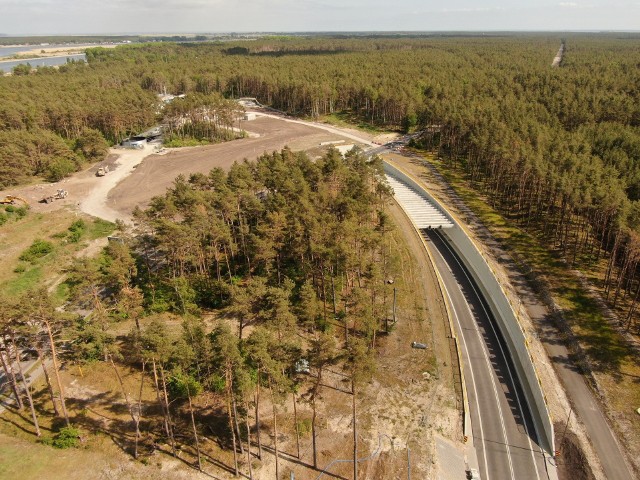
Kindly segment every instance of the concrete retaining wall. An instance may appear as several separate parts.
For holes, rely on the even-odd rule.
[[[424,194],[438,206],[455,226],[441,231],[447,238],[480,289],[495,319],[507,346],[517,374],[535,423],[536,431],[540,444],[550,455],[554,455],[554,429],[540,381],[527,346],[527,339],[514,310],[491,268],[482,256],[479,250],[449,212],[421,186],[407,174],[398,168],[385,162],[384,169],[386,173],[404,182]]]

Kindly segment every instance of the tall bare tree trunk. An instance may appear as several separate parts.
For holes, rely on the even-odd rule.
[[[52,385],[51,380],[45,365],[45,358],[42,349],[36,345],[36,350],[45,378],[47,385],[48,390],[50,395],[54,411],[55,416],[60,416],[60,412],[58,408],[55,396],[55,393]]]
[[[138,426],[138,422],[136,416],[134,412],[133,406],[126,391],[122,378],[113,360],[112,354],[108,353],[108,359],[116,375],[119,384],[121,388],[124,399],[131,418],[134,423],[135,431],[134,458],[138,459],[137,458],[137,445],[140,434]]]
[[[48,334],[55,375],[58,386],[61,407],[63,415],[64,416],[66,425],[70,427],[70,423],[68,413],[66,407],[64,391],[60,377],[55,344],[52,331],[50,322],[45,318],[44,321]]]
[[[239,475],[237,452],[236,438],[236,434],[234,426],[232,406],[232,402],[231,398],[233,393],[232,390],[231,370],[231,366],[228,365],[226,370],[227,390],[227,409],[229,425],[232,435],[232,442],[234,458],[234,472],[235,476]]]
[[[357,440],[357,434],[356,411],[356,396],[355,385],[352,380],[352,404],[353,426],[353,479],[357,480],[358,476],[357,447],[358,449]]]
[[[337,300],[335,286],[333,271],[331,273],[331,284],[332,290],[333,308],[334,320],[337,315]]]
[[[258,379],[256,385],[256,391],[255,414],[255,419],[256,431],[258,447],[258,458],[262,461],[262,446],[261,442],[260,419],[259,413],[260,399],[260,371],[258,367]]]
[[[18,369],[25,392],[26,393],[35,430],[36,436],[40,438],[41,433],[32,397],[28,383],[26,380],[20,360],[19,355],[19,350],[15,341],[15,337],[12,333],[11,337],[12,339],[12,346],[14,351],[14,355],[15,361],[18,366]]]
[[[251,439],[250,435],[249,414],[249,409],[247,404],[245,402],[245,408],[246,412],[245,419],[245,424],[247,436],[247,457],[249,472],[249,480],[253,480],[252,468],[251,459]]]
[[[279,474],[279,462],[278,439],[277,416],[277,411],[275,399],[271,383],[271,379],[269,379],[269,387],[271,395],[273,413],[274,429],[274,442],[275,464],[275,476],[276,480],[280,479]]]
[[[316,433],[316,404],[315,393],[312,398],[312,438],[313,460],[313,467],[317,470],[317,456]]]
[[[169,435],[173,454],[175,456],[177,455],[176,451],[175,438],[171,419],[170,410],[166,385],[166,379],[164,374],[164,370],[162,364],[159,365],[160,372],[160,376],[162,384],[163,392],[163,397],[167,418]]]
[[[300,459],[300,445],[299,432],[297,416],[297,411],[296,396],[294,391],[292,394],[293,405],[294,417],[294,426],[296,437],[297,454],[297,458]]]
[[[152,360],[153,373],[154,377],[154,381],[156,389],[157,399],[162,411],[164,420],[164,428],[168,440],[171,437],[169,429],[169,422],[164,402],[162,398],[161,393],[157,371],[157,366],[154,357]]]
[[[199,471],[202,471],[201,455],[198,436],[197,431],[192,403],[191,395],[187,384],[187,391],[190,414],[192,426],[195,442],[197,454],[198,468]]]
[[[237,410],[237,406],[235,398],[232,398],[232,403],[234,419],[234,422],[238,439],[240,450],[241,455],[244,455],[244,449],[243,444],[241,438],[241,432],[239,426]]]
[[[19,393],[17,382],[13,368],[11,364],[11,360],[9,356],[9,363],[5,360],[4,353],[0,350],[0,359],[6,376],[9,380],[15,397],[17,406],[19,410],[23,410],[24,406],[22,399]],[[7,346],[5,342],[3,341],[4,346],[8,354]]]
[[[138,451],[139,441],[141,436],[140,427],[139,429],[142,412],[142,399],[145,371],[146,363],[144,360],[142,363],[142,370],[141,375],[139,392],[137,405],[136,424],[136,435],[134,451],[134,458],[138,459]]]

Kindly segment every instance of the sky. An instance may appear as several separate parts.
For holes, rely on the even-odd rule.
[[[60,34],[173,33],[282,32],[325,31],[456,31],[536,30],[549,31],[640,30],[640,0],[380,0],[0,0],[0,34],[17,35]]]

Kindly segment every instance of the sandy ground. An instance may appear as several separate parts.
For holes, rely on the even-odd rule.
[[[82,211],[91,215],[110,221],[114,222],[119,218],[127,223],[131,223],[130,217],[125,213],[119,212],[113,209],[112,206],[107,204],[107,196],[112,189],[117,186],[120,182],[133,173],[136,167],[147,157],[154,152],[154,146],[148,144],[142,149],[119,149],[117,153],[118,157],[115,164],[105,176],[101,177],[97,177],[95,184],[80,203],[79,206]],[[111,153],[116,153],[113,148]]]

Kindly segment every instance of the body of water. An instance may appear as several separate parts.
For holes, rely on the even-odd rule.
[[[48,45],[28,45],[5,47],[7,46],[0,46],[0,60],[6,57],[11,57],[12,55],[19,54],[25,52],[32,51],[36,51],[38,52],[43,49],[53,49],[57,48],[61,49],[74,48],[88,48],[98,46],[97,44],[80,44],[76,45],[70,44],[50,44]]]
[[[28,51],[33,50],[38,47],[34,46],[19,46],[15,47],[0,47],[0,60],[4,57],[9,57],[15,54]]]
[[[42,66],[57,66],[66,64],[68,59],[86,61],[86,54],[77,54],[75,55],[71,55],[55,57],[38,58],[25,60],[0,61],[0,71],[9,72],[16,66],[20,64],[29,64],[34,68]]]

